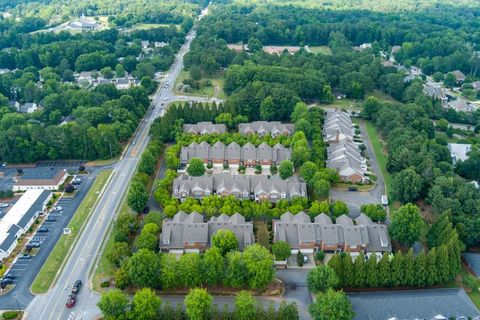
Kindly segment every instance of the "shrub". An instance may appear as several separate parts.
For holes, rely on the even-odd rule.
[[[212,169],[213,167],[213,163],[209,162],[206,167],[208,168],[206,169]]]
[[[298,266],[302,267],[303,265],[303,254],[300,252],[298,252],[297,257],[297,262]]]
[[[14,319],[18,317],[18,312],[16,311],[7,311],[2,314],[3,319]]]
[[[316,259],[319,261],[323,262],[325,258],[325,252],[321,251],[318,251],[316,254]]]
[[[106,281],[102,281],[100,284],[100,287],[105,288],[109,287],[110,285],[110,281],[108,280],[104,280]]]

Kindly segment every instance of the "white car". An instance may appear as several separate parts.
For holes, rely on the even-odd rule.
[[[9,206],[9,204],[7,203],[0,203],[0,208],[5,208]]]

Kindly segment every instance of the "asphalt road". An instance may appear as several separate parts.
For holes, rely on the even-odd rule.
[[[89,174],[81,176],[83,182],[78,188],[77,194],[72,198],[61,198],[58,204],[64,208],[61,212],[53,212],[49,215],[56,217],[56,222],[44,222],[44,226],[48,228],[50,232],[44,233],[38,233],[32,236],[32,241],[37,241],[42,244],[35,256],[27,260],[20,259],[15,262],[8,273],[16,275],[15,286],[9,293],[0,296],[0,310],[17,309],[25,309],[30,302],[34,299],[34,295],[30,291],[30,286],[45,262],[48,256],[63,232],[63,228],[67,226],[72,217],[91,187],[96,177],[101,170],[105,169],[105,167],[99,168],[88,168]],[[24,170],[44,170],[44,168],[30,168]],[[15,169],[6,169],[9,171],[15,171]]]
[[[70,255],[53,289],[44,295],[38,296],[31,302],[26,310],[27,318],[43,320],[48,319],[92,319],[101,314],[96,306],[99,296],[91,290],[90,275],[97,261],[96,257],[101,254],[102,242],[108,230],[110,222],[115,219],[115,214],[125,194],[141,155],[149,141],[149,128],[154,119],[164,114],[164,108],[161,104],[167,105],[171,101],[177,100],[170,90],[183,67],[183,58],[196,34],[193,29],[188,35],[162,85],[152,99],[152,107],[148,111],[132,139],[131,143],[125,150],[121,158],[114,168],[110,180],[105,187],[98,203]],[[81,280],[85,285],[78,295],[76,306],[70,310],[65,307],[65,302],[73,284],[77,280]]]

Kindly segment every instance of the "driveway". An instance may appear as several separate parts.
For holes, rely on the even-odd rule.
[[[106,168],[94,167],[96,168],[88,168],[89,174],[81,176],[83,182],[78,188],[77,194],[72,198],[60,198],[58,205],[64,208],[60,211],[52,211],[51,216],[57,220],[53,222],[45,222],[42,224],[50,230],[45,233],[38,233],[33,235],[31,241],[39,241],[41,245],[36,255],[29,259],[19,259],[12,265],[9,273],[16,276],[15,287],[7,294],[0,296],[0,310],[17,309],[25,309],[34,296],[30,291],[30,287],[38,272],[45,262],[48,256],[63,232],[63,228],[67,226],[70,220],[92,185],[98,173]],[[36,170],[36,168],[29,168],[23,170]],[[6,169],[11,170],[16,171],[13,169]],[[44,170],[44,168],[39,169]]]
[[[386,193],[384,180],[370,140],[363,120],[360,124],[360,128],[362,139],[366,148],[366,153],[368,155],[372,173],[376,175],[377,179],[374,189],[365,192],[357,191],[349,191],[331,190],[330,195],[331,200],[339,200],[345,202],[349,208],[349,216],[352,218],[358,217],[360,213],[360,208],[362,204],[376,203],[381,204],[381,196]]]

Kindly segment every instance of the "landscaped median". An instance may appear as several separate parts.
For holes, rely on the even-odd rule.
[[[67,227],[71,229],[71,233],[67,235],[63,234],[60,238],[37,276],[31,286],[31,291],[36,294],[46,293],[54,281],[57,275],[60,271],[69,251],[91,213],[97,200],[101,194],[101,191],[107,182],[112,170],[105,170],[98,174],[96,180],[72,218]]]

